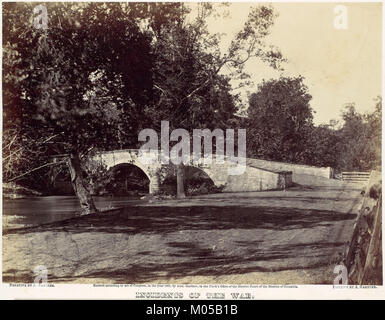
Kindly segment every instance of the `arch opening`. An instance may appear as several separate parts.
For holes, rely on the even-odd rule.
[[[184,182],[185,192],[187,196],[201,195],[206,194],[217,193],[221,192],[221,188],[216,186],[213,180],[209,176],[206,172],[199,168],[192,166],[185,166],[185,177]],[[167,175],[161,184],[161,193],[165,195],[170,195],[175,196],[177,188],[177,182],[176,171],[174,173]]]
[[[150,180],[147,174],[139,167],[133,164],[127,163],[122,163],[111,167],[107,172],[106,177],[103,188],[97,192],[101,195],[108,194],[114,196],[124,196],[139,197],[145,195],[149,193]]]
[[[199,195],[206,194],[217,193],[222,190],[216,186],[214,182],[209,176],[206,172],[199,168],[192,166],[185,166],[185,188],[186,194],[191,196],[194,195]]]

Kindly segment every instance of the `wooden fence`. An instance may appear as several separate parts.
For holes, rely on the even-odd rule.
[[[367,185],[361,209],[354,224],[353,234],[346,255],[345,263],[348,270],[349,280],[349,284],[354,284],[367,285],[371,284],[382,285],[382,212],[381,189],[381,173],[373,171]],[[376,194],[370,191],[375,185],[379,186]]]

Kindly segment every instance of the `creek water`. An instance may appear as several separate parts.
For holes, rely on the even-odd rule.
[[[58,221],[74,217],[80,208],[78,199],[73,196],[45,196],[43,197],[29,197],[17,199],[3,199],[3,213],[2,217],[3,225],[3,229],[33,226]],[[112,209],[112,208],[128,206],[141,202],[141,200],[127,197],[94,197],[95,202],[97,209]]]

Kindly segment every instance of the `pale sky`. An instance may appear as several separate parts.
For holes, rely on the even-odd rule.
[[[285,69],[282,75],[289,76],[301,75],[305,77],[305,84],[309,87],[309,92],[313,97],[311,105],[315,111],[314,120],[316,124],[327,123],[332,119],[339,119],[342,107],[346,103],[355,102],[358,112],[374,111],[374,98],[381,94],[382,56],[382,8],[381,3],[342,3],[347,9],[348,24],[346,30],[339,30],[334,27],[334,20],[336,16],[334,9],[338,3],[273,3],[272,5],[279,14],[272,29],[267,42],[276,46],[281,50],[288,62],[283,65]],[[227,9],[230,14],[227,19],[222,18],[209,22],[210,31],[225,33],[224,43],[228,42],[237,31],[241,29],[247,18],[250,6],[257,5],[253,3],[232,3]],[[263,63],[254,60],[247,63],[246,70],[250,73],[255,84],[260,83],[262,79],[279,78],[279,72],[273,70]]]

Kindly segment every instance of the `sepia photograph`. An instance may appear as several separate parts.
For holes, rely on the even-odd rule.
[[[136,284],[183,285],[286,285],[349,286],[383,286],[382,227],[382,176],[383,4],[378,2],[127,2],[10,2],[2,2],[2,235],[1,262],[2,284],[77,284],[100,285]]]

